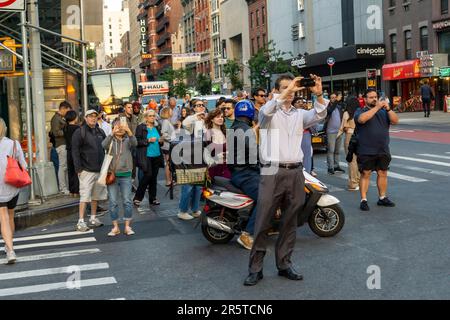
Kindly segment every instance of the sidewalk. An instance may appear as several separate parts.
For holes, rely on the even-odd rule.
[[[430,118],[424,118],[424,113],[422,112],[397,113],[400,119],[400,124],[419,124],[417,123],[424,124],[450,124],[450,113],[446,113],[442,111],[435,111],[431,113]]]

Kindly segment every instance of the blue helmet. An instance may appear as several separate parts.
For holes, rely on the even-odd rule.
[[[248,100],[243,100],[239,102],[238,102],[235,107],[235,118],[244,117],[246,117],[252,120],[254,119],[255,113],[255,108],[252,102]]]

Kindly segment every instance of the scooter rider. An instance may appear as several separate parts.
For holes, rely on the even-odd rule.
[[[231,183],[238,188],[255,201],[255,205],[245,231],[241,235],[238,239],[238,243],[248,250],[251,250],[253,243],[253,235],[255,226],[256,214],[256,204],[258,197],[260,178],[260,168],[258,158],[258,153],[257,138],[253,127],[253,123],[255,112],[255,108],[252,102],[248,100],[243,100],[236,104],[235,111],[235,121],[228,133],[228,141],[227,145],[234,147],[230,148],[228,166],[232,174]],[[230,141],[232,137],[233,141]]]

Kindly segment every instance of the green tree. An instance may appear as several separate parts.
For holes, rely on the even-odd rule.
[[[164,72],[164,74],[160,76],[160,80],[169,82],[169,89],[170,87],[169,95],[171,96],[184,97],[186,94],[188,89],[186,84],[186,80],[188,77],[188,73],[186,69],[181,69],[173,70],[171,67]]]
[[[266,87],[271,75],[290,72],[295,74],[295,70],[291,67],[289,63],[285,61],[285,56],[288,55],[293,56],[292,53],[287,53],[276,49],[276,46],[272,40],[268,44],[267,48],[262,48],[249,60],[250,76],[253,87]]]
[[[223,71],[225,75],[225,76],[229,78],[234,90],[242,90],[243,88],[243,82],[241,78],[242,66],[235,60],[229,60],[224,66]]]
[[[207,95],[211,94],[212,88],[212,81],[209,74],[203,74],[201,73],[197,75],[196,84],[196,90],[200,92],[201,95]]]

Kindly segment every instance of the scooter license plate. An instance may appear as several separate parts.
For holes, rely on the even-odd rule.
[[[312,139],[312,143],[322,143],[322,141],[323,141],[321,137],[313,137]]]

